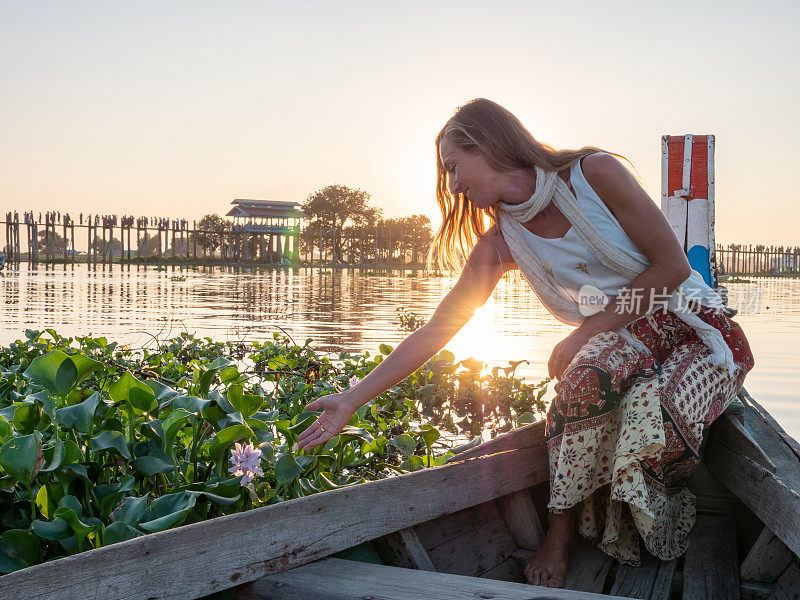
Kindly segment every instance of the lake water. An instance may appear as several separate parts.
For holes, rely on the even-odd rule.
[[[184,330],[222,340],[262,340],[281,328],[300,343],[311,336],[317,349],[375,352],[382,342],[395,346],[408,334],[399,328],[396,308],[401,307],[427,319],[456,280],[451,277],[410,276],[412,272],[375,274],[313,269],[284,270],[182,269],[169,267],[165,272],[151,268],[120,266],[91,268],[81,265],[32,269],[23,265],[18,272],[0,271],[0,297],[4,310],[0,331],[0,346],[22,337],[24,329],[52,327],[64,335],[93,333],[135,345],[145,345],[154,334],[164,338]],[[729,284],[729,305],[740,310],[736,318],[749,338],[757,363],[745,382],[746,389],[796,438],[800,438],[800,367],[797,360],[797,347],[800,340],[800,279],[753,279],[751,283]],[[551,348],[573,329],[551,318],[524,282],[514,276],[501,282],[488,302],[446,347],[460,359],[473,356],[494,366],[525,358],[516,374],[536,383],[546,376]]]

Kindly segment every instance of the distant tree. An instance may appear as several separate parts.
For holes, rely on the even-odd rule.
[[[424,215],[413,215],[409,217],[392,218],[379,221],[375,227],[379,242],[379,253],[388,257],[397,256],[404,262],[409,254],[411,255],[411,262],[416,264],[422,262],[421,258],[426,254],[433,236],[429,218]]]
[[[121,256],[122,249],[122,245],[121,241],[113,237],[109,240],[104,241],[101,237],[95,237],[92,245],[94,252],[96,252],[98,256]]]
[[[215,250],[221,247],[224,242],[226,233],[230,223],[217,214],[206,214],[197,224],[197,241],[198,245],[207,250],[213,258]]]
[[[308,215],[309,221],[305,231],[305,243],[310,244],[317,238],[321,227],[323,247],[330,252],[334,263],[343,262],[343,234],[345,227],[357,228],[375,224],[381,217],[381,210],[369,205],[370,195],[365,191],[334,184],[314,192],[307,197],[302,207],[303,211]]]
[[[58,233],[51,230],[50,233],[50,238],[51,246],[54,252],[64,252],[65,246],[65,239],[60,235]],[[47,248],[47,238],[45,230],[40,230],[38,233],[38,240],[37,244],[40,252],[46,252]]]
[[[152,235],[145,233],[144,236],[139,238],[137,249],[137,256],[153,257],[158,255],[159,239],[157,234]]]

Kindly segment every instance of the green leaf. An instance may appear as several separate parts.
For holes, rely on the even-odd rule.
[[[42,559],[42,551],[37,537],[31,532],[18,529],[13,529],[0,534],[0,573],[8,573],[40,563]]]
[[[404,456],[408,457],[412,456],[416,448],[417,444],[413,437],[405,433],[395,437],[389,441],[389,445],[393,446],[399,450]]]
[[[46,466],[41,468],[39,472],[49,472],[58,469],[61,465],[65,456],[65,446],[59,437],[55,437],[43,448],[43,452]]]
[[[179,408],[194,413],[199,413],[208,407],[212,404],[212,400],[204,399],[194,396],[180,395],[173,400],[172,408],[179,409]]]
[[[242,494],[236,494],[235,496],[231,497],[222,496],[205,491],[197,491],[187,490],[186,493],[195,496],[199,501],[207,500],[218,506],[224,506],[232,504],[239,500]]]
[[[48,540],[61,540],[69,538],[74,534],[67,522],[60,518],[56,518],[51,521],[36,520],[31,523],[30,530],[39,537]]]
[[[79,354],[70,356],[59,350],[54,350],[46,354],[36,357],[23,375],[43,386],[56,395],[65,395],[78,383],[87,376],[102,367],[102,363]]]
[[[283,485],[293,480],[303,472],[303,468],[297,463],[294,456],[289,453],[279,454],[277,462],[275,463],[274,470],[278,486]]]
[[[438,355],[437,360],[442,361],[446,363],[453,364],[455,358],[453,353],[447,350],[442,350]]]
[[[102,401],[100,394],[94,391],[88,398],[76,405],[58,409],[55,412],[56,420],[67,428],[73,429],[84,435],[89,434],[97,407]]]
[[[221,357],[220,356],[202,370],[198,382],[198,394],[202,396],[207,394],[214,376],[217,372],[219,370],[230,365],[230,361]]]
[[[66,506],[62,506],[56,510],[55,517],[66,522],[72,530],[76,537],[79,552],[82,549],[84,540],[88,537],[93,536],[93,534],[101,529],[102,525],[99,521],[91,520],[88,518],[84,520],[74,508]]]
[[[81,452],[80,448],[76,442],[72,440],[66,440],[64,443],[64,455],[62,459],[62,465],[67,465],[79,462],[82,458]]]
[[[73,510],[76,514],[81,515],[83,511],[83,508],[80,502],[75,496],[71,495],[65,495],[59,502],[59,508],[69,508]]]
[[[147,504],[148,493],[141,497],[136,497],[130,496],[124,499],[121,505],[111,512],[111,516],[115,522],[121,522],[132,526],[138,524],[148,507]]]
[[[57,393],[64,394],[68,393],[77,382],[78,372],[74,362],[68,357],[67,359],[62,361],[56,372],[55,381]]]
[[[46,390],[41,390],[37,392],[29,394],[23,399],[26,404],[41,403],[43,412],[52,418],[54,414],[55,407],[57,399],[60,406],[61,402],[58,398],[54,399],[52,395]],[[66,395],[65,399],[68,400],[77,390],[73,390]]]
[[[14,413],[13,422],[14,428],[19,432],[25,434],[30,434],[35,431],[42,418],[43,411],[41,405],[36,404],[23,404],[17,407]]]
[[[6,437],[10,436],[11,432],[11,426],[8,421],[2,416],[0,416],[0,441],[4,440]]]
[[[153,379],[151,379],[144,382],[154,393],[155,400],[160,403],[172,399],[179,395],[179,392],[168,386]]]
[[[246,418],[255,414],[261,407],[265,399],[254,394],[244,393],[242,385],[236,385],[232,385],[228,388],[227,397],[232,406]]]
[[[144,412],[153,410],[157,405],[154,391],[147,385],[133,376],[130,371],[126,371],[123,376],[111,385],[109,389],[109,394],[115,402],[123,402],[134,409],[139,412]]]
[[[170,494],[154,499],[139,525],[141,529],[151,533],[165,530],[177,526],[184,520],[196,503],[196,496],[183,492]]]
[[[183,409],[178,408],[169,415],[162,425],[164,449],[168,454],[172,454],[172,448],[176,437],[181,428],[194,418],[194,414]]]
[[[249,439],[254,435],[252,430],[247,425],[234,425],[220,431],[212,437],[209,443],[209,453],[214,462],[218,462],[227,448],[234,444],[234,443],[243,439]]]
[[[128,448],[125,435],[117,431],[103,431],[97,436],[90,439],[92,451],[97,452],[105,450],[113,449],[124,458],[128,460],[132,457]]]
[[[362,454],[372,453],[380,455],[384,452],[388,440],[385,436],[381,435],[370,442],[363,443],[361,448]]]
[[[131,462],[131,466],[138,472],[147,477],[162,473],[170,473],[174,471],[174,467],[173,463],[165,461],[157,457],[148,455],[137,458]]]
[[[388,355],[393,351],[392,347],[386,344],[382,343],[381,345],[380,343],[379,349],[380,353],[384,355]]]
[[[102,539],[103,546],[107,546],[116,543],[129,540],[145,534],[127,524],[117,521],[108,526],[103,530]]]
[[[220,379],[223,383],[227,383],[236,380],[240,375],[237,367],[232,365],[225,368],[220,372]]]
[[[48,519],[53,519],[55,511],[58,507],[58,504],[64,496],[63,487],[60,485],[49,483],[40,487],[36,495],[35,503],[44,517]]]
[[[530,412],[524,412],[518,416],[517,421],[519,426],[526,424],[535,423],[536,419],[535,415]]]
[[[10,439],[0,448],[0,464],[9,476],[17,482],[27,485],[36,465],[41,444],[41,436],[40,432],[35,433]]]
[[[423,440],[426,446],[430,449],[433,445],[441,436],[440,432],[436,428],[429,424],[421,426],[421,432],[420,436]]]

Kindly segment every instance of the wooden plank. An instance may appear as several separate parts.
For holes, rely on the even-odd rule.
[[[537,550],[544,539],[544,531],[529,490],[522,490],[497,499],[496,504],[519,548]]]
[[[689,538],[689,543],[684,559],[682,600],[698,600],[712,598],[723,600],[739,600],[740,596],[738,573],[735,522],[732,517],[721,515],[699,515]]]
[[[422,545],[413,527],[405,528],[378,539],[374,543],[382,560],[387,564],[400,567],[431,571],[436,570],[429,556]]]
[[[775,584],[767,584],[761,583],[740,581],[740,600],[764,600],[774,593],[775,589]]]
[[[795,456],[796,458],[800,459],[800,443],[787,433],[767,410],[762,406],[743,388],[739,395],[742,400],[749,404],[758,415],[762,419],[773,429]]]
[[[669,600],[677,561],[661,561],[645,551],[642,556],[642,563],[639,568],[624,564],[620,564],[611,590],[611,594],[626,596],[647,600]]]
[[[517,548],[516,544],[494,502],[489,502],[467,510],[449,523],[444,519],[440,524],[444,532],[451,531],[454,535],[446,534],[437,536],[446,540],[431,547],[426,547],[427,552],[437,571],[460,575],[479,576],[508,559]],[[422,540],[426,539],[424,525],[417,528]]]
[[[455,456],[451,459],[451,463],[467,459],[483,456],[490,454],[545,444],[545,421],[541,420],[530,424],[501,435],[478,446]]]
[[[724,444],[734,451],[746,456],[768,470],[773,473],[777,472],[777,467],[771,459],[750,434],[742,423],[737,419],[727,414],[723,413],[714,423],[716,439]]]
[[[269,576],[237,589],[237,600],[363,600],[369,598],[384,600],[606,600],[617,597],[480,578],[383,566],[329,558],[299,567],[286,572]]]
[[[582,537],[570,552],[568,560],[568,567],[563,584],[564,589],[568,589],[584,591],[602,591],[610,569],[615,561]],[[523,569],[527,563],[537,552],[525,549],[521,549],[514,552],[512,556]]]
[[[740,501],[709,471],[706,462],[702,460],[697,466],[688,485],[689,490],[696,495],[696,509],[698,513],[723,514],[734,514],[741,505]]]
[[[748,508],[771,530],[780,538],[795,555],[800,554],[800,496],[794,491],[788,488],[779,478],[748,458],[737,454],[722,444],[710,443],[706,449],[706,461],[720,480],[745,503]]]
[[[610,569],[614,560],[594,545],[580,536],[578,540],[569,553],[567,571],[562,585],[566,589],[589,592],[602,592]]]
[[[491,569],[481,574],[480,577],[482,578],[513,582],[524,583],[525,579],[523,569],[512,556]]]
[[[792,561],[793,554],[786,546],[768,527],[764,527],[742,563],[740,570],[740,579],[759,582],[774,582]]]
[[[776,582],[776,587],[775,591],[769,598],[769,600],[800,600],[800,567],[796,558]]]
[[[407,527],[511,493],[548,480],[548,465],[545,447],[533,447],[419,471],[406,475],[339,489],[153,534],[35,566],[0,577],[0,597],[60,600],[158,598],[194,598],[297,566]]]

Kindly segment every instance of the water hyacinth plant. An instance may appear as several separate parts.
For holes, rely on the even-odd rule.
[[[135,350],[100,337],[62,337],[52,330],[28,331],[25,338],[0,349],[0,573],[6,573],[48,560],[194,522],[375,479],[442,464],[465,446],[480,442],[478,435],[487,428],[496,433],[529,422],[542,413],[546,381],[532,386],[513,376],[519,362],[487,372],[479,361],[454,362],[452,354],[443,351],[407,379],[359,409],[342,433],[310,452],[291,451],[299,435],[318,415],[303,409],[312,399],[348,388],[369,373],[393,349],[383,344],[378,355],[344,353],[334,356],[315,351],[309,339],[301,346],[280,333],[264,343],[220,342],[185,334]]]

